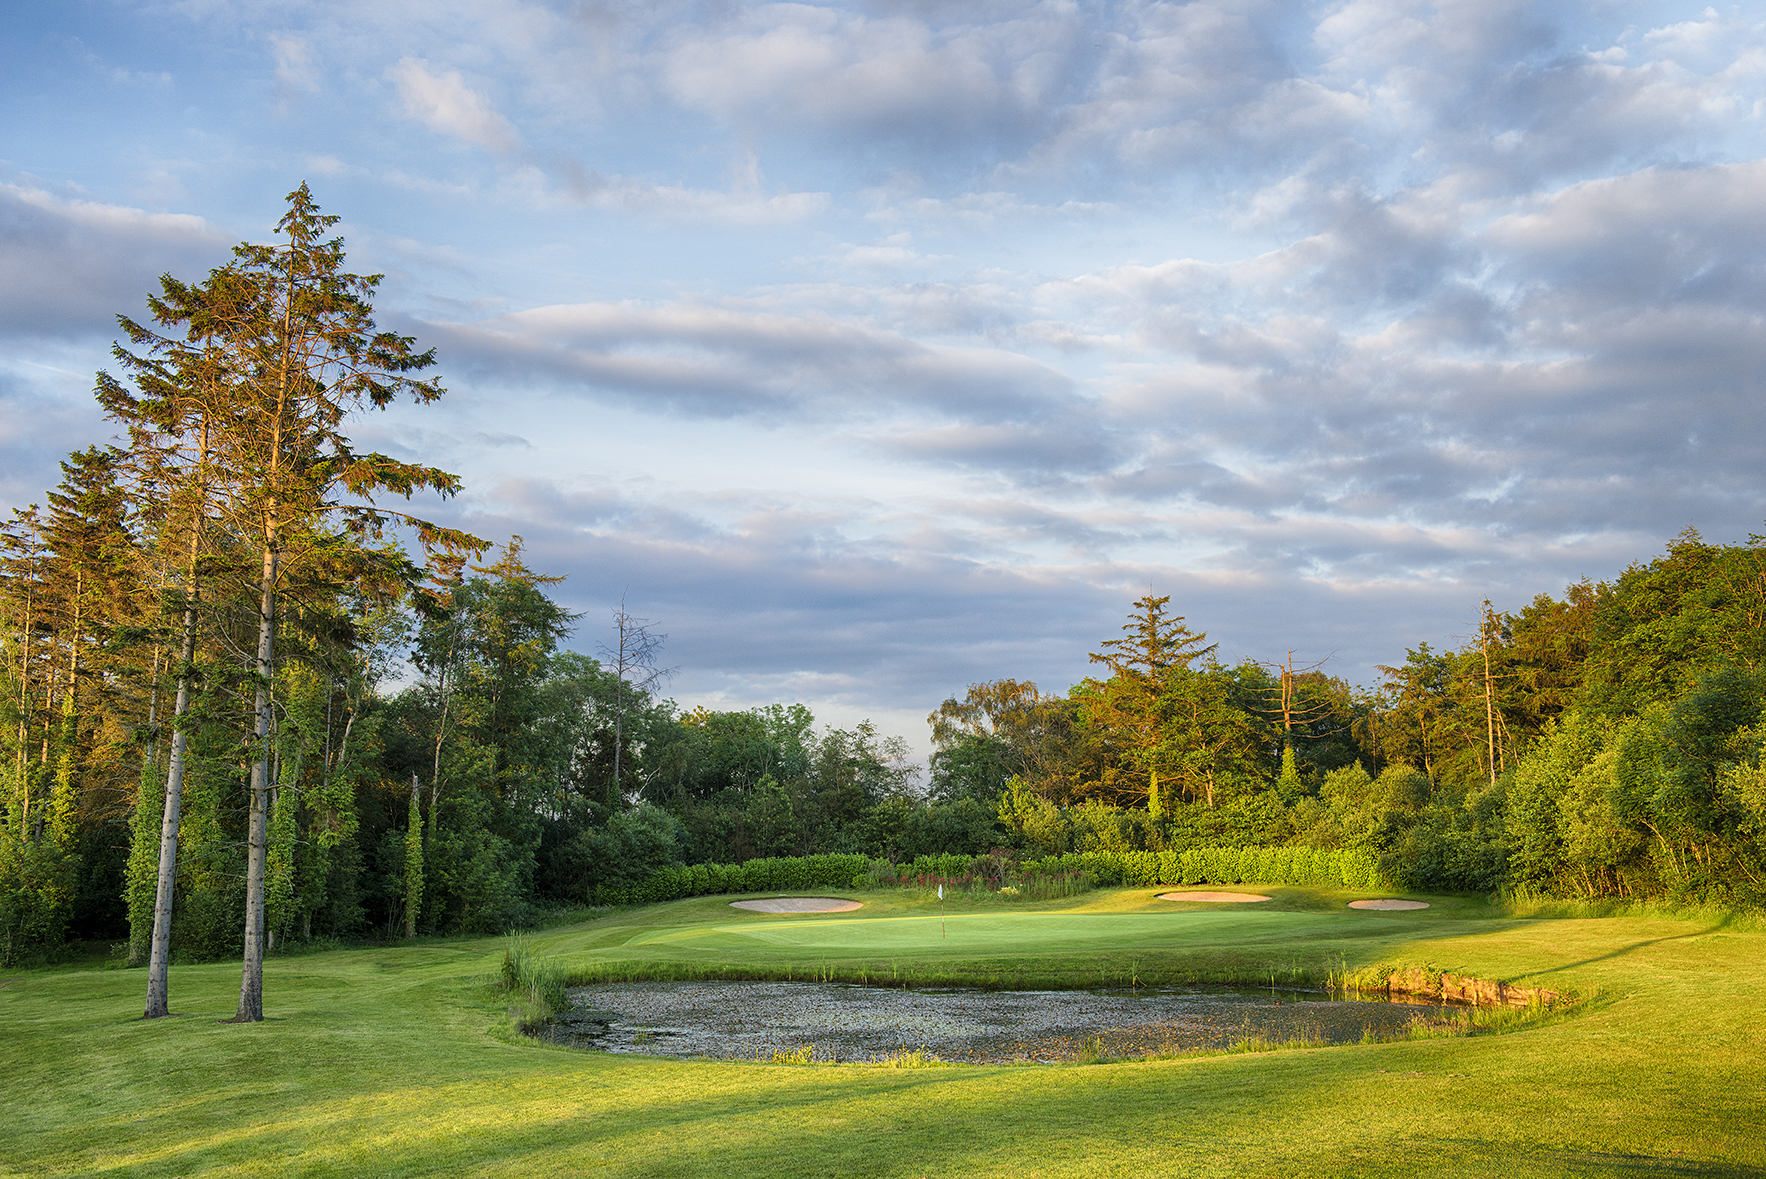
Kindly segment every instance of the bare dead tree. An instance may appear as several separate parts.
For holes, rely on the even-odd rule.
[[[601,645],[600,650],[616,675],[615,692],[615,731],[613,781],[613,797],[622,798],[620,782],[622,769],[624,720],[630,698],[639,694],[647,694],[658,684],[674,674],[677,669],[658,666],[658,658],[668,635],[655,632],[653,620],[634,616],[627,609],[623,595],[621,603],[613,612],[614,645]]]
[[[1330,659],[1332,655],[1311,664],[1295,665],[1293,651],[1289,649],[1283,662],[1258,661],[1258,666],[1277,673],[1278,681],[1265,690],[1272,700],[1272,706],[1259,710],[1281,718],[1284,746],[1291,744],[1295,726],[1309,723],[1327,711],[1330,705],[1325,701],[1301,701],[1299,693],[1303,677],[1319,671]]]

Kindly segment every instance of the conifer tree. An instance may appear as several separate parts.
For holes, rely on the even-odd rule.
[[[1118,735],[1132,764],[1146,775],[1145,793],[1148,809],[1156,818],[1163,809],[1159,776],[1166,709],[1160,704],[1175,674],[1187,668],[1192,661],[1214,651],[1203,633],[1191,632],[1182,616],[1167,616],[1164,609],[1171,597],[1146,595],[1136,601],[1120,638],[1104,641],[1104,651],[1090,654],[1091,661],[1107,665],[1113,674],[1086,701],[1091,722]]]
[[[346,273],[342,240],[326,236],[339,218],[321,213],[306,184],[291,192],[275,246],[240,245],[231,264],[213,277],[245,311],[224,343],[245,377],[215,439],[217,455],[237,480],[233,524],[258,553],[257,631],[247,847],[244,959],[236,1023],[262,1020],[262,969],[265,944],[266,862],[275,718],[272,700],[278,629],[278,594],[290,561],[337,557],[340,549],[368,565],[388,556],[362,547],[396,517],[415,525],[423,545],[478,552],[486,546],[474,537],[375,506],[373,496],[386,491],[408,497],[420,488],[451,496],[459,487],[457,477],[435,468],[354,450],[342,427],[351,415],[369,407],[384,408],[403,392],[422,405],[440,399],[440,381],[413,376],[434,364],[434,350],[418,352],[411,338],[375,329],[370,301],[380,278]],[[289,546],[302,540],[298,557]]]
[[[255,613],[248,685],[251,701],[244,949],[237,1022],[261,1021],[270,814],[276,790],[271,767],[277,745],[275,701],[280,594],[287,580],[410,580],[419,572],[395,550],[376,543],[391,521],[414,525],[422,545],[460,552],[483,551],[477,538],[375,505],[375,494],[455,493],[459,482],[444,470],[354,451],[342,427],[351,415],[369,407],[384,408],[402,393],[423,404],[441,397],[440,382],[415,376],[434,362],[433,351],[418,352],[409,338],[375,328],[370,301],[380,278],[346,273],[342,240],[326,236],[338,218],[321,214],[305,184],[290,194],[275,245],[240,245],[229,263],[196,287],[163,278],[161,296],[148,300],[157,330],[121,321],[140,355],[117,349],[117,357],[135,377],[135,394],[101,373],[97,395],[109,414],[129,426],[145,482],[163,485],[188,538],[174,739],[165,802],[147,1014],[166,1014],[164,967],[193,668],[204,532],[219,532],[231,554],[249,554]]]
[[[193,287],[166,275],[161,278],[161,294],[147,298],[152,328],[120,315],[118,322],[138,352],[115,345],[113,355],[136,386],[132,392],[108,373],[99,372],[94,394],[108,417],[127,431],[134,496],[153,533],[171,593],[163,607],[180,618],[177,657],[170,668],[176,683],[165,786],[159,794],[161,807],[148,945],[148,990],[143,1016],[154,1018],[170,1015],[168,981],[172,916],[198,642],[198,621],[204,591],[198,565],[224,480],[212,461],[211,429],[242,376],[223,343],[236,330],[242,310],[213,281]],[[131,918],[140,904],[131,893]],[[146,856],[131,854],[132,865]]]

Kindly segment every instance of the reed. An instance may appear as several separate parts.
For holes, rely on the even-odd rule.
[[[860,1066],[887,1069],[918,1069],[956,1067],[949,1062],[942,1060],[922,1047],[914,1050],[901,1049],[892,1054],[869,1061],[858,1062]]]
[[[561,1012],[567,1004],[566,988],[574,980],[569,969],[563,963],[538,955],[528,937],[513,933],[507,940],[498,973],[498,983],[509,996],[509,1015],[519,1030],[526,1031]]]

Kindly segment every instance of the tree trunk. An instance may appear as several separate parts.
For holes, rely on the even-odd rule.
[[[196,610],[193,581],[186,606],[177,693],[174,706],[173,735],[162,822],[157,886],[150,946],[148,990],[144,1018],[157,1018],[169,1015],[168,973],[170,928],[176,873],[177,848],[181,811],[181,793],[185,770],[187,735],[183,722],[189,710],[191,667],[195,652]]]
[[[449,621],[449,636],[447,649],[437,679],[439,711],[431,779],[427,832],[422,842],[425,848],[431,845],[438,833],[439,813],[440,769],[449,714],[452,665],[459,635],[459,618],[451,614]],[[451,594],[450,611],[457,610],[459,603]]]
[[[188,738],[184,723],[189,712],[192,674],[195,651],[199,589],[197,566],[204,513],[199,506],[191,519],[185,589],[185,607],[178,673],[178,687],[174,703],[173,732],[162,818],[156,891],[149,955],[149,984],[143,1018],[156,1018],[169,1016],[169,944],[176,875],[178,837],[181,821],[181,794],[186,765]],[[198,467],[208,459],[208,421],[203,419]],[[156,648],[154,683],[149,728],[153,728],[158,689]],[[204,487],[199,475],[198,488]]]
[[[1490,632],[1494,620],[1490,603],[1487,599],[1484,603],[1484,614],[1481,643],[1484,666],[1484,688],[1487,728],[1488,775],[1491,785],[1495,784],[1497,776],[1497,752],[1496,729],[1490,654]]]
[[[613,780],[614,795],[613,807],[623,807],[623,792],[621,784],[621,771],[624,709],[623,688],[627,671],[627,639],[628,621],[625,611],[625,599],[623,593],[618,623],[619,633],[619,654],[615,669],[616,677],[615,706],[616,716]]]
[[[31,640],[34,623],[32,611],[33,596],[27,584],[20,644],[19,708],[17,756],[17,786],[20,794],[19,831],[22,837],[28,826],[30,808],[30,777],[28,749],[32,702],[29,693]]]
[[[265,545],[261,586],[259,638],[256,665],[259,681],[255,696],[257,757],[251,765],[245,927],[242,978],[238,1008],[233,1023],[262,1021],[262,973],[263,969],[267,832],[268,779],[270,748],[271,700],[270,690],[273,660],[276,561],[275,526],[272,522]]]

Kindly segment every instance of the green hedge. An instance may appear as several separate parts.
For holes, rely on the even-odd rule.
[[[970,875],[978,857],[957,853],[945,853],[933,855],[923,855],[910,862],[904,861],[896,866],[897,879],[903,881],[926,877],[935,880],[950,880]]]
[[[1078,871],[1089,872],[1100,886],[1122,885],[1148,886],[1209,883],[1216,884],[1247,883],[1311,885],[1331,887],[1380,888],[1386,886],[1374,857],[1364,852],[1297,847],[1235,848],[1227,847],[1155,852],[1099,852],[1071,853],[1023,863],[1023,872],[1049,874]]]
[[[1201,848],[1181,852],[1102,852],[1070,853],[1022,863],[1022,874],[1049,876],[1087,872],[1098,886],[1257,883],[1369,888],[1385,887],[1374,857],[1362,852],[1291,847],[1267,848]],[[755,859],[741,864],[707,864],[661,869],[630,889],[598,887],[590,898],[597,904],[649,903],[705,895],[826,888],[849,889],[869,886],[871,860],[862,854]],[[971,873],[973,858],[953,854],[923,857],[897,866],[898,879],[908,880],[923,876],[950,879]]]
[[[657,902],[696,896],[730,893],[799,890],[818,887],[848,889],[864,884],[870,860],[866,855],[818,855],[758,859],[739,864],[705,864],[661,869],[629,889],[597,887],[590,898],[596,905]]]

